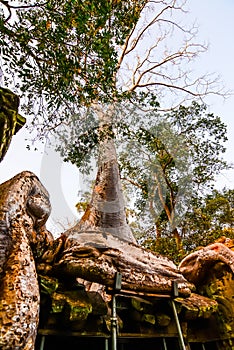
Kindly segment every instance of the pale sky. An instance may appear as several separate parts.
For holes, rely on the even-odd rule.
[[[234,0],[189,0],[188,4],[191,12],[197,20],[200,30],[199,29],[201,39],[207,41],[209,44],[209,49],[207,53],[201,57],[196,67],[198,70],[206,68],[207,71],[219,74],[227,89],[228,89],[234,92],[234,63],[233,59],[234,55],[234,43],[233,39],[234,35]],[[234,162],[233,152],[234,148],[234,94],[225,101],[215,96],[208,98],[207,102],[210,104],[210,112],[220,116],[223,121],[227,124],[228,130],[228,143],[226,144],[227,150],[224,158],[230,162]],[[217,187],[220,188],[226,186],[230,188],[234,188],[234,169],[226,173],[221,174],[218,180]]]
[[[59,230],[63,231],[66,225],[72,224],[75,219],[75,211],[74,206],[78,199],[77,195],[79,188],[85,186],[83,180],[76,167],[68,164],[62,164],[57,155],[53,154],[45,155],[43,146],[36,152],[27,150],[25,138],[27,135],[26,129],[22,129],[13,139],[9,151],[0,165],[0,182],[4,181],[24,170],[29,170],[35,173],[43,182],[50,194],[53,208],[52,220],[52,226],[61,220],[64,227],[57,225]],[[214,72],[219,74],[227,89],[234,91],[234,64],[233,60],[234,54],[234,0],[188,0],[188,6],[190,9],[192,17],[197,19],[200,29],[200,40],[209,42],[209,51],[200,58],[194,67],[195,72]],[[228,136],[227,151],[224,158],[230,162],[233,162],[234,137],[234,94],[228,100],[224,101],[216,96],[208,98],[206,102],[210,104],[209,111],[221,117],[228,127]],[[220,175],[217,181],[217,188],[223,188],[224,186],[234,189],[234,170],[225,173]]]

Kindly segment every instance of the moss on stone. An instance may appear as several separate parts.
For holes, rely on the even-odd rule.
[[[0,160],[1,162],[7,151],[11,141],[12,136],[26,123],[26,119],[18,113],[19,103],[19,97],[10,90],[4,88],[0,88]]]

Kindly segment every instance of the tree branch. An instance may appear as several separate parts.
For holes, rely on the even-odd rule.
[[[48,2],[43,3],[41,4],[37,3],[32,5],[20,5],[18,6],[14,5],[10,5],[8,1],[6,0],[0,0],[0,3],[4,5],[7,9],[9,13],[8,17],[2,22],[5,24],[10,20],[10,19],[12,15],[12,9],[16,10],[17,9],[21,10],[22,9],[26,9],[38,7],[45,6]]]

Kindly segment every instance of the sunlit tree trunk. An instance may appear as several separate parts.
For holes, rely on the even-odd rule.
[[[172,229],[171,233],[174,239],[176,244],[176,248],[178,252],[183,251],[182,238],[178,230],[175,226],[175,220],[174,216],[175,214],[174,209],[175,211],[174,200],[174,196],[173,189],[169,186],[169,182],[167,183],[169,187],[170,192],[170,205],[167,204],[163,194],[163,192],[160,180],[157,175],[156,173],[155,176],[155,181],[157,185],[157,189],[160,201],[165,212],[169,223]],[[156,244],[158,245],[160,244],[161,232],[160,222],[158,220],[155,222],[156,226]],[[153,209],[152,208],[151,211],[151,215],[153,211]]]
[[[172,232],[172,234],[174,238],[176,243],[176,247],[178,252],[183,252],[182,238],[181,237],[179,233],[177,228],[175,228]]]
[[[160,246],[162,233],[162,230],[159,222],[157,221],[155,224],[156,240],[156,247],[159,246]]]
[[[98,169],[90,203],[87,208],[77,227],[81,231],[86,230],[96,230],[110,233],[118,238],[126,240],[130,242],[136,243],[135,239],[127,222],[123,195],[115,146],[113,138],[109,136],[106,126],[110,131],[111,124],[111,120],[114,107],[110,107],[107,111],[103,112],[100,106],[95,106],[99,118],[100,130],[103,136],[99,146],[99,152]]]

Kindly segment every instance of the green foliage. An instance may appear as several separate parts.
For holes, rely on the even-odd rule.
[[[44,1],[40,0],[33,2],[29,1],[17,6],[5,5],[12,15],[7,18],[6,11],[0,14],[0,50],[4,66],[8,76],[18,77],[20,82],[21,91],[27,93],[30,99],[38,97],[45,99],[46,103],[47,113],[50,108],[54,113],[54,119],[58,108],[64,107],[62,113],[67,113],[65,108],[82,105],[89,105],[93,100],[110,101],[116,97],[115,76],[117,65],[117,47],[122,44],[138,20],[142,9],[147,1],[116,1],[106,0],[98,1],[90,0],[86,1],[74,0],[54,0]],[[39,113],[43,114],[45,105],[38,102],[37,109]]]
[[[222,160],[222,155],[226,149],[224,144],[227,140],[227,129],[225,124],[221,120],[221,118],[211,113],[206,114],[206,106],[193,102],[191,106],[189,107],[180,106],[178,110],[173,111],[169,119],[179,134],[183,133],[188,140],[188,145],[193,161],[196,165],[194,168],[194,177],[193,179],[200,188],[203,184],[207,185],[214,180],[215,176],[228,165]]]
[[[180,16],[185,17],[185,2],[178,0],[162,0],[158,1],[148,0],[50,0],[46,1],[40,0],[12,2],[0,0],[0,43],[1,65],[4,75],[4,84],[17,89],[24,98],[24,114],[33,116],[32,123],[38,137],[44,138],[51,135],[62,124],[67,124],[72,115],[82,120],[83,107],[90,108],[95,102],[103,105],[126,101],[135,104],[140,100],[142,106],[151,107],[158,105],[159,96],[165,95],[165,90],[171,93],[180,91],[183,101],[188,95],[202,97],[212,90],[215,94],[212,80],[203,76],[190,80],[188,65],[201,53],[207,49],[195,41],[195,28],[180,24]],[[220,89],[217,94],[223,94]]]
[[[153,238],[147,237],[142,244],[144,247],[160,254],[170,259],[175,263],[177,264],[186,256],[189,251],[178,251],[177,246],[175,238],[171,235],[167,236],[164,236],[157,240]]]
[[[234,190],[225,188],[221,191],[213,190],[209,193],[202,196],[197,196],[194,193],[191,203],[180,224],[179,229],[181,233],[182,246],[182,250],[177,249],[175,238],[172,233],[164,227],[162,227],[162,236],[157,238],[156,235],[155,228],[151,227],[148,231],[141,235],[140,241],[144,246],[170,258],[177,263],[181,261],[183,257],[197,249],[208,245],[220,239],[224,236],[231,239],[234,239]]]
[[[197,216],[201,209],[204,196],[209,192],[212,199],[213,194],[212,190],[216,174],[230,166],[221,158],[225,149],[226,135],[226,126],[219,118],[210,113],[206,113],[206,107],[195,102],[188,107],[181,106],[170,113],[163,114],[157,112],[157,103],[154,102],[154,107],[149,111],[144,112],[143,107],[147,106],[146,102],[151,100],[151,96],[145,96],[143,100],[137,96],[139,102],[137,107],[130,103],[117,104],[112,114],[111,123],[101,128],[95,118],[95,111],[90,108],[85,120],[85,125],[76,124],[71,128],[76,131],[71,140],[66,134],[62,143],[66,145],[64,151],[67,158],[87,170],[87,162],[89,163],[92,155],[98,150],[99,141],[105,137],[115,138],[119,157],[121,177],[125,192],[129,199],[128,218],[131,225],[139,242],[147,247],[170,257],[175,261],[179,261],[186,253],[192,250],[203,242],[209,242],[222,235],[224,226],[221,225],[221,217],[227,225],[227,211],[217,220],[217,212],[208,216],[202,222]],[[212,215],[218,224],[210,230]],[[211,213],[212,206],[213,202],[209,202],[209,210]],[[219,198],[220,205],[225,202]],[[203,237],[206,231],[206,239]],[[229,216],[233,215],[230,211]]]
[[[223,169],[228,167],[227,163],[222,159],[222,155],[225,150],[224,144],[227,140],[226,133],[226,126],[219,117],[205,113],[206,107],[195,102],[189,107],[180,106],[177,110],[165,115],[158,114],[154,111],[144,115],[144,126],[140,121],[129,122],[129,126],[134,124],[134,129],[130,127],[125,126],[124,130],[127,131],[129,144],[124,148],[128,151],[123,151],[120,155],[120,164],[122,171],[122,177],[127,180],[130,179],[136,183],[141,184],[140,188],[143,186],[140,196],[141,200],[145,193],[145,199],[148,200],[148,194],[143,184],[146,181],[155,174],[164,178],[168,191],[178,192],[178,185],[183,185],[179,181],[183,173],[184,181],[191,181],[193,189],[193,191],[203,190],[203,187],[212,186],[216,175]],[[141,152],[141,158],[134,158],[136,152]],[[146,170],[143,172],[138,170],[142,168]],[[188,179],[186,176],[185,171],[188,173]],[[152,172],[147,174],[147,170]]]
[[[199,246],[205,246],[213,242],[223,236],[234,239],[234,190],[225,188],[221,191],[215,190],[212,191],[202,198],[194,198],[192,207],[187,213],[183,224],[184,242],[186,250],[190,251]]]
[[[90,169],[90,164],[92,157],[97,157],[100,142],[107,138],[114,138],[117,144],[125,142],[130,143],[132,139],[140,142],[141,137],[144,144],[144,138],[148,139],[152,136],[143,128],[144,122],[144,114],[139,113],[139,108],[144,107],[146,103],[150,104],[152,110],[157,110],[158,104],[153,94],[143,92],[139,94],[134,93],[129,101],[129,94],[125,94],[124,100],[115,103],[109,120],[100,126],[100,116],[98,116],[97,107],[95,104],[80,109],[74,114],[67,116],[66,124],[62,123],[57,130],[56,144],[56,148],[60,153],[65,161],[68,161],[80,168],[84,172],[88,173]],[[108,112],[112,105],[110,104],[102,104],[102,109],[103,115]],[[132,128],[131,125],[137,123],[137,129]]]
[[[176,229],[181,239],[184,238],[182,222],[193,194],[212,186],[216,174],[228,167],[221,157],[225,149],[223,144],[226,140],[226,128],[219,117],[206,113],[205,106],[194,103],[189,107],[182,106],[168,114],[157,114],[158,98],[156,87],[161,86],[170,90],[174,88],[182,93],[197,95],[192,89],[196,83],[187,84],[188,78],[181,66],[182,59],[192,60],[203,47],[189,41],[188,36],[193,40],[194,32],[177,25],[171,15],[173,9],[183,11],[183,7],[174,1],[118,0],[85,1],[79,0],[40,0],[20,2],[16,5],[0,0],[0,49],[6,85],[15,84],[25,97],[24,112],[35,116],[33,122],[39,135],[47,136],[58,127],[59,142],[57,147],[66,161],[70,161],[88,172],[92,155],[97,153],[99,143],[106,137],[115,138],[120,154],[120,164],[121,174],[127,192],[135,203],[137,214],[144,215],[144,220],[138,222],[144,231],[157,231],[158,239],[156,246],[163,250],[166,236],[174,244]],[[127,53],[131,55],[142,39],[149,39],[156,23],[159,33],[147,49],[139,50],[136,55],[137,64],[132,68],[133,74],[130,78],[132,85],[126,87],[127,83],[123,78],[123,84],[117,82],[117,73]],[[162,40],[175,29],[180,29],[184,43],[180,49],[165,50],[166,58],[158,47]],[[95,104],[100,105],[105,113],[111,105],[115,106],[110,122],[101,127],[95,108]],[[148,7],[148,22],[142,19],[142,28],[136,28],[143,10],[147,4],[152,5]],[[171,63],[178,71],[173,78],[166,64]],[[162,30],[162,23],[169,25],[168,29]],[[199,79],[194,80],[199,86],[204,82]],[[163,16],[169,9],[170,17]],[[153,56],[155,52],[160,52],[159,57]],[[152,8],[159,12],[152,15]],[[134,28],[136,35],[131,37]]]
[[[194,210],[193,203],[197,198],[213,188],[215,177],[220,171],[230,166],[222,159],[222,155],[225,150],[226,134],[226,126],[218,117],[206,112],[206,106],[194,102],[188,107],[181,106],[176,110],[164,115],[152,112],[144,116],[144,124],[130,123],[131,127],[125,128],[129,135],[124,145],[121,137],[121,145],[123,150],[120,154],[120,160],[121,176],[127,190],[134,204],[138,216],[134,220],[138,222],[137,234],[139,241],[153,247],[162,254],[165,249],[165,242],[168,242],[168,247],[177,244],[171,251],[176,251],[179,256],[183,256],[182,247],[185,251],[193,249],[188,247],[189,243],[184,243],[185,235],[189,235],[185,229],[187,217],[190,210]],[[192,222],[196,225],[196,217]],[[142,233],[139,238],[139,231]]]

